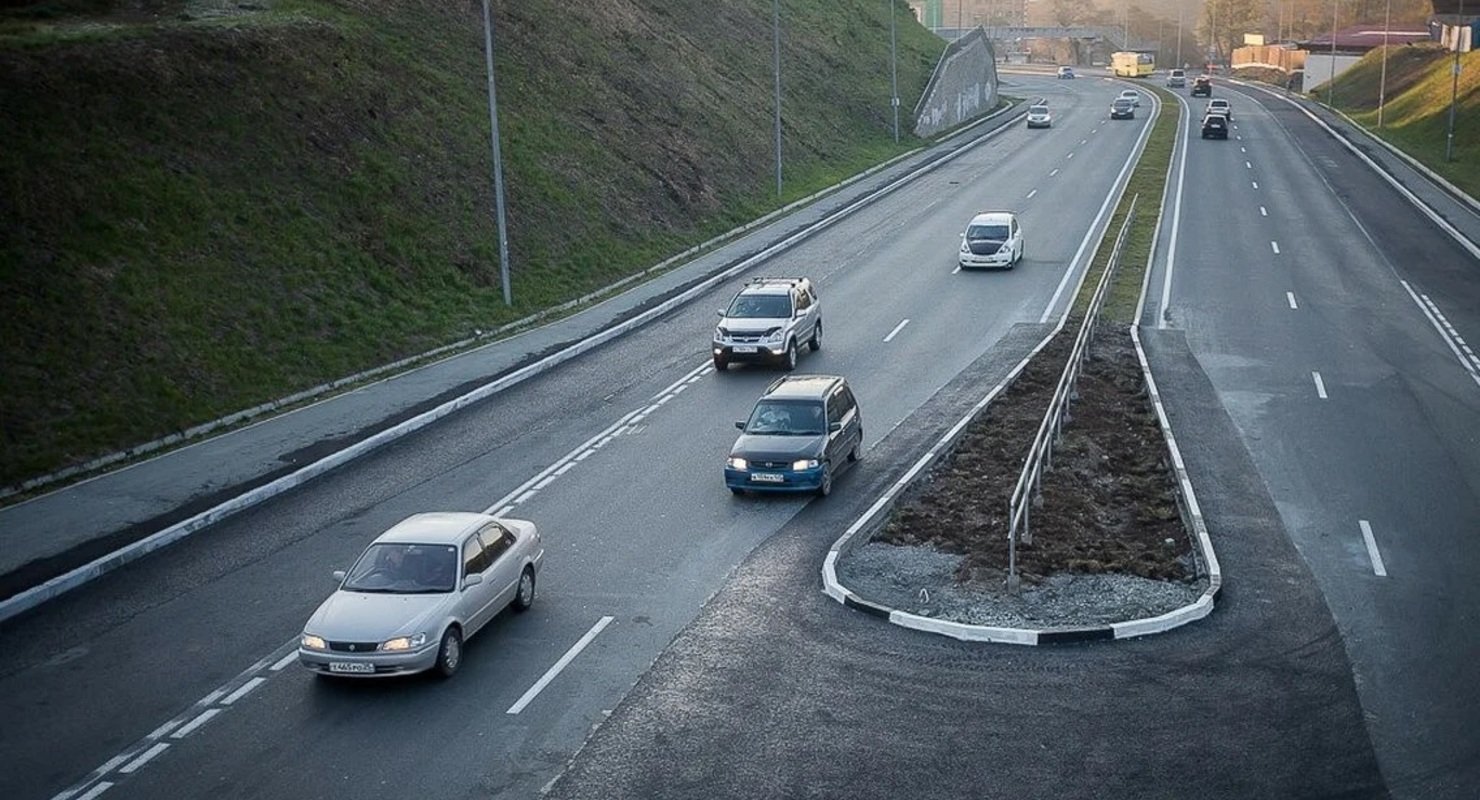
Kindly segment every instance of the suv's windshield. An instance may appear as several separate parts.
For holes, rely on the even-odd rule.
[[[819,435],[825,432],[825,416],[823,403],[816,401],[780,401],[763,399],[756,406],[745,428],[745,433],[760,435]]]
[[[978,224],[969,226],[966,237],[970,240],[984,240],[1005,241],[1008,237],[1008,226],[1004,224]]]
[[[791,304],[789,295],[743,294],[735,298],[725,315],[730,318],[761,318],[776,319],[791,317]]]
[[[447,593],[454,589],[457,579],[457,548],[449,545],[432,545],[389,543],[378,543],[370,546],[352,568],[341,588],[350,591],[397,594]]]

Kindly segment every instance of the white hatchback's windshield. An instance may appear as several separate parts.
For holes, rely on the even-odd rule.
[[[439,593],[451,592],[456,585],[458,569],[457,548],[450,545],[432,545],[389,543],[378,543],[370,546],[350,571],[342,587],[344,590],[371,593],[406,594]]]
[[[970,240],[982,240],[1005,241],[1008,237],[1008,226],[1004,224],[980,224],[969,226],[966,237]]]

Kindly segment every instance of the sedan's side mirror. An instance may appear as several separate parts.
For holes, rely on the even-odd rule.
[[[723,309],[717,309],[716,312],[717,316],[722,317],[726,316],[725,315],[725,310]]]
[[[740,430],[744,430],[746,424],[744,420],[737,420],[734,424],[736,428]]]
[[[345,579],[347,574],[345,570],[336,570],[332,572],[333,580],[338,583],[342,583]]]
[[[482,584],[484,581],[484,575],[476,573],[465,577],[463,584],[463,590]]]
[[[841,431],[843,426],[841,421],[837,421],[833,422],[829,422],[828,429],[830,433],[835,433]]]

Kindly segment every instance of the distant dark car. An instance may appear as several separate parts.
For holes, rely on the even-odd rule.
[[[1110,109],[1110,119],[1133,119],[1135,112],[1135,103],[1129,98],[1120,97],[1115,99]]]
[[[1210,78],[1206,76],[1198,76],[1194,81],[1190,93],[1192,97],[1201,96],[1211,97],[1212,93],[1212,86]]]
[[[1227,117],[1217,113],[1210,113],[1203,118],[1201,130],[1201,138],[1206,139],[1213,138],[1228,139],[1229,125]]]

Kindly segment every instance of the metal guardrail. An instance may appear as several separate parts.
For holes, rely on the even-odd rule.
[[[1030,507],[1040,499],[1042,475],[1046,468],[1051,470],[1053,447],[1061,440],[1063,425],[1070,420],[1070,403],[1077,398],[1077,382],[1080,370],[1093,336],[1093,330],[1119,262],[1126,237],[1135,217],[1139,193],[1133,198],[1108,260],[1093,294],[1054,394],[1029,451],[1026,461],[1010,500],[1008,589],[1015,594],[1021,589],[1016,554],[1018,541],[1031,545]]]

